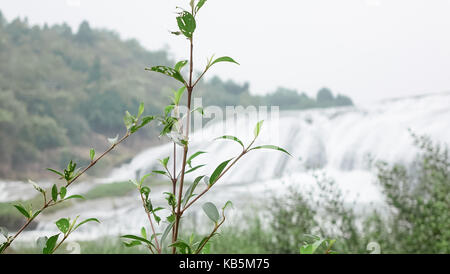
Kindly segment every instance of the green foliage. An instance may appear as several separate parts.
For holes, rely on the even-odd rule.
[[[392,214],[387,218],[379,213],[375,213],[366,221],[367,233],[379,243],[383,252],[388,253],[450,253],[450,219],[448,213],[450,209],[450,157],[448,147],[432,141],[429,137],[412,135],[415,143],[421,152],[411,168],[400,164],[389,164],[385,162],[377,162],[375,166],[379,185],[382,189]]]
[[[160,64],[180,80],[184,79],[179,71],[187,64],[185,60],[177,63],[169,59],[166,51],[147,51],[135,40],[122,41],[118,35],[110,31],[93,29],[85,20],[74,33],[66,24],[44,28],[40,26],[30,26],[26,21],[18,19],[8,22],[2,17],[0,60],[16,60],[0,67],[0,152],[0,176],[10,178],[23,176],[24,171],[36,171],[35,162],[44,162],[48,166],[61,166],[66,163],[67,157],[61,157],[65,150],[59,148],[77,145],[87,150],[91,148],[91,140],[96,140],[99,135],[114,136],[123,130],[123,114],[127,110],[136,110],[143,100],[151,116],[161,113],[166,106],[167,90],[178,90],[180,86],[167,77],[141,73],[146,64]],[[222,107],[233,105],[278,105],[282,109],[301,109],[324,106],[314,99],[293,91],[291,95],[277,92],[264,96],[257,96],[250,94],[248,83],[239,84],[230,80],[224,81],[217,77],[202,81],[196,86],[196,96],[202,97],[204,106],[214,105]],[[181,11],[180,19],[188,37],[193,29],[193,21],[188,12]],[[155,129],[149,128],[143,130],[134,137],[143,144],[151,137],[155,137],[159,132]],[[351,99],[338,95],[331,105],[351,105]],[[216,59],[211,58],[207,65],[235,61],[229,57],[221,57]],[[206,1],[194,1],[194,17],[200,9],[203,9]],[[89,161],[89,155],[82,154],[76,162]],[[129,144],[124,144],[135,152],[139,149]],[[167,128],[171,129],[170,120]]]

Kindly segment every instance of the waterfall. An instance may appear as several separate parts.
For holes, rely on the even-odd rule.
[[[309,167],[325,172],[334,179],[347,195],[348,200],[371,201],[379,201],[380,195],[373,183],[373,174],[368,168],[367,162],[369,158],[389,162],[410,163],[418,152],[414,145],[408,129],[419,135],[426,134],[436,141],[449,144],[450,138],[450,92],[431,95],[389,100],[366,106],[280,112],[278,119],[266,119],[263,125],[259,140],[255,145],[272,144],[286,149],[291,153],[292,157],[275,150],[256,150],[243,157],[217,185],[200,201],[213,200],[219,207],[227,200],[246,206],[252,206],[256,200],[284,191],[287,185],[296,185],[303,188],[315,186]],[[81,238],[94,238],[100,235],[124,233],[137,233],[140,226],[147,224],[138,197],[130,196],[78,203],[72,207],[42,218],[37,230],[41,231],[54,231],[54,222],[58,217],[75,216],[80,213],[85,217],[97,217],[102,220],[102,225],[82,228],[77,236]],[[259,117],[250,117],[230,124],[223,122],[209,124],[203,128],[202,132],[194,132],[190,138],[190,154],[200,150],[207,152],[194,159],[193,165],[209,164],[187,176],[186,181],[191,181],[198,175],[210,175],[216,166],[222,162],[238,155],[242,149],[238,143],[228,140],[214,140],[214,138],[226,134],[234,135],[247,144],[253,139],[253,128]],[[174,145],[168,144],[143,150],[131,161],[111,171],[108,177],[97,180],[97,184],[131,180],[160,168],[158,161],[172,154]],[[0,183],[0,200],[12,195],[15,190],[10,183]],[[157,189],[152,192],[153,197],[159,197],[161,193],[169,188],[169,182],[166,189]],[[177,148],[177,159],[181,159],[181,147]],[[165,204],[165,200],[155,200],[155,203]],[[27,232],[30,237],[40,233],[34,232]]]

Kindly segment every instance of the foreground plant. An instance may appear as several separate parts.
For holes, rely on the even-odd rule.
[[[331,249],[336,241],[337,240],[331,239],[324,239],[318,236],[312,235],[304,235],[310,237],[312,241],[309,243],[304,243],[300,248],[300,254],[315,254],[318,252],[320,248],[324,249],[324,254],[335,254],[337,253]]]
[[[151,253],[162,253],[165,248],[172,248],[172,253],[195,254],[207,252],[209,243],[225,220],[225,209],[232,204],[228,202],[223,206],[221,217],[216,206],[210,202],[204,203],[202,208],[205,213],[214,223],[212,231],[196,243],[194,234],[188,241],[179,239],[181,222],[184,213],[203,196],[245,155],[252,151],[260,149],[273,149],[289,154],[285,149],[271,145],[253,146],[263,126],[263,121],[258,122],[255,127],[253,140],[246,147],[241,140],[234,136],[227,135],[216,138],[234,141],[242,147],[241,153],[234,157],[224,161],[208,176],[206,174],[198,176],[189,187],[185,190],[185,175],[196,171],[205,165],[193,166],[193,159],[206,152],[198,151],[188,156],[189,146],[189,135],[192,112],[197,111],[203,115],[203,108],[191,109],[192,96],[196,86],[211,67],[217,63],[226,62],[238,64],[233,58],[226,56],[216,58],[212,57],[207,60],[206,67],[197,79],[193,78],[194,68],[193,62],[194,44],[194,33],[197,27],[196,18],[199,11],[205,4],[206,0],[190,0],[190,11],[179,8],[176,19],[179,31],[171,32],[175,35],[184,37],[189,41],[190,56],[189,60],[182,60],[173,67],[163,66],[154,66],[145,70],[161,73],[171,77],[182,84],[180,88],[174,92],[171,104],[166,107],[163,115],[141,117],[144,111],[144,106],[141,102],[137,115],[133,116],[127,111],[124,118],[126,133],[121,139],[115,138],[109,140],[111,146],[96,159],[93,148],[90,152],[91,163],[81,171],[76,169],[76,163],[70,162],[64,171],[50,170],[66,183],[59,188],[55,183],[51,190],[51,199],[47,199],[47,192],[33,182],[35,189],[42,194],[44,202],[42,207],[34,212],[31,206],[14,205],[27,219],[22,228],[13,236],[6,235],[7,241],[0,246],[0,252],[4,252],[11,244],[35,218],[47,208],[73,198],[84,198],[80,195],[73,195],[66,198],[67,188],[101,159],[131,135],[155,119],[163,126],[160,136],[168,136],[173,143],[173,168],[171,172],[168,167],[170,156],[160,160],[162,170],[156,170],[133,182],[138,189],[144,210],[150,223],[151,235],[147,235],[147,229],[141,228],[141,236],[131,235],[125,235],[121,237],[132,241],[125,242],[125,246],[146,245]],[[159,213],[163,208],[153,206],[150,197],[151,188],[143,185],[146,178],[152,174],[158,174],[166,176],[171,182],[171,191],[163,193],[169,206],[170,215],[165,218],[166,225],[162,233],[157,233],[161,220]],[[49,238],[41,238],[39,242],[43,248],[43,253],[53,253],[78,226],[71,225],[67,226],[69,219],[65,219],[57,221],[57,226],[63,234],[62,240],[57,244],[59,233]],[[185,91],[188,97],[186,101],[187,111],[182,118],[180,112],[180,103]],[[181,146],[183,150],[181,157],[182,163],[178,171],[177,166],[177,146]],[[194,193],[201,180],[207,186],[199,193]],[[189,69],[187,78],[180,72],[189,62]],[[170,234],[171,238],[170,243],[164,243]]]
[[[14,234],[10,236],[5,228],[0,228],[1,232],[6,239],[6,241],[0,244],[0,253],[4,253],[22,232],[44,211],[49,208],[71,199],[85,199],[80,195],[73,195],[67,196],[68,188],[99,161],[114,149],[118,145],[127,139],[127,138],[152,121],[155,117],[149,116],[141,117],[144,111],[144,106],[141,102],[137,116],[133,116],[127,111],[125,116],[124,121],[127,130],[124,136],[119,139],[117,135],[115,138],[108,139],[110,147],[95,159],[95,150],[91,149],[89,153],[90,160],[90,164],[82,169],[77,169],[77,164],[71,161],[63,171],[58,171],[54,169],[47,169],[59,176],[58,179],[63,181],[63,185],[60,187],[55,183],[50,190],[45,190],[33,181],[29,180],[35,190],[43,197],[43,204],[39,209],[35,210],[32,205],[15,204],[14,206],[26,219],[24,225]],[[47,239],[46,244],[52,245],[56,235]],[[73,230],[69,230],[62,233],[70,233],[80,226],[78,225],[75,227],[72,226]],[[51,253],[54,251],[49,248],[45,250]],[[66,234],[63,241],[70,235]],[[99,221],[96,219],[89,219],[86,221],[93,220]],[[57,222],[58,229],[60,227]],[[42,243],[42,238],[39,242]],[[85,223],[83,221],[80,225]]]
[[[176,19],[179,30],[171,33],[178,36],[182,36],[189,41],[190,59],[178,62],[174,67],[160,66],[154,66],[145,70],[161,73],[171,77],[182,84],[181,88],[174,92],[172,104],[166,107],[164,115],[156,118],[163,126],[161,134],[170,138],[173,143],[173,170],[170,171],[168,165],[170,156],[160,160],[162,169],[153,171],[153,173],[166,176],[172,182],[172,191],[164,193],[171,213],[166,219],[166,226],[161,235],[157,233],[153,220],[159,225],[161,219],[156,213],[161,207],[154,208],[149,195],[151,191],[149,187],[143,187],[142,183],[150,174],[144,176],[141,180],[133,182],[139,191],[143,206],[149,220],[152,233],[150,239],[134,235],[126,235],[122,237],[134,240],[125,244],[131,246],[142,244],[146,245],[154,253],[161,253],[163,249],[161,247],[168,235],[171,235],[171,243],[167,246],[172,247],[172,253],[201,253],[205,247],[225,220],[225,208],[232,203],[228,201],[222,210],[222,219],[220,219],[219,212],[216,206],[210,202],[203,204],[202,208],[208,217],[213,221],[215,225],[211,233],[203,238],[200,242],[194,243],[192,239],[188,242],[179,239],[181,218],[186,211],[203,196],[246,154],[256,149],[274,149],[289,154],[286,150],[276,146],[269,145],[257,146],[253,145],[260,133],[263,121],[258,122],[254,130],[254,138],[248,146],[236,137],[227,135],[216,138],[234,141],[242,147],[242,152],[235,157],[223,161],[208,177],[206,174],[197,176],[191,185],[185,191],[185,175],[195,171],[205,165],[192,166],[192,161],[198,156],[206,152],[199,151],[189,155],[189,130],[191,122],[191,113],[195,111],[204,112],[201,108],[191,109],[191,100],[196,86],[208,70],[214,65],[221,62],[227,62],[238,64],[233,58],[226,56],[218,58],[211,57],[207,61],[206,67],[197,79],[193,78],[194,67],[193,63],[194,45],[194,33],[197,26],[196,19],[199,11],[204,5],[207,0],[190,0],[190,11],[179,8]],[[179,104],[182,96],[187,91],[187,111],[185,117],[180,118]],[[183,148],[181,168],[177,171],[177,145]],[[195,190],[202,180],[206,186],[200,193],[195,194]],[[186,78],[182,75],[182,70],[189,62],[189,70]]]

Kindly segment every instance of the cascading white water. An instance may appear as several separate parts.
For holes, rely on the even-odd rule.
[[[261,141],[256,145],[269,143],[283,147],[291,153],[293,158],[275,150],[262,150],[254,151],[244,157],[202,201],[211,200],[219,205],[228,200],[247,205],[278,192],[282,192],[286,185],[296,185],[302,187],[310,187],[315,185],[307,166],[317,168],[335,179],[340,187],[346,192],[349,200],[358,199],[362,202],[379,201],[380,196],[373,182],[373,176],[367,167],[367,158],[396,162],[410,163],[418,151],[414,148],[408,128],[418,135],[427,134],[438,142],[450,143],[450,92],[432,95],[385,101],[365,107],[353,107],[282,112],[277,120],[267,119],[261,132]],[[53,221],[59,217],[73,216],[81,212],[84,217],[99,217],[102,221],[102,225],[84,229],[77,235],[81,238],[91,238],[102,234],[135,233],[140,226],[147,223],[136,195],[124,197],[84,202],[73,207],[44,217],[37,230],[54,231]],[[257,118],[238,121],[227,127],[224,132],[225,123],[218,123],[210,125],[201,132],[192,133],[190,140],[190,154],[200,150],[208,152],[194,159],[194,164],[209,164],[186,177],[188,181],[199,175],[210,175],[218,164],[239,154],[241,148],[237,143],[227,140],[212,140],[216,137],[226,134],[236,135],[247,145],[252,139]],[[106,183],[130,180],[159,168],[158,160],[171,155],[173,148],[172,144],[147,149],[128,163],[112,171],[111,175],[96,182]],[[0,183],[2,200],[15,190],[10,184]],[[158,188],[152,195],[157,198],[163,190]],[[177,159],[181,158],[180,148]],[[32,237],[36,233],[28,232]]]

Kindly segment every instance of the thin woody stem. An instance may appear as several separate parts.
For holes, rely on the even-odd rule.
[[[161,253],[161,248],[160,248],[156,233],[151,216],[151,215],[145,203],[145,200],[142,193],[140,194],[143,205],[144,208],[150,223],[156,246],[156,249],[159,254]]]
[[[129,137],[132,134],[128,131],[120,140],[112,145],[103,153],[95,160],[91,162],[88,166],[79,173],[71,180],[67,182],[66,187],[70,186],[75,181],[98,162],[101,159],[110,152],[119,144],[121,143]],[[44,204],[41,209],[38,210],[39,213],[37,215],[33,216],[27,220],[27,221],[19,230],[10,240],[6,242],[6,245],[0,253],[0,254],[5,252],[5,251],[17,237],[21,234],[40,213],[47,208],[56,204],[57,203],[52,200],[47,201],[49,202],[44,203]],[[53,204],[51,203],[54,202]]]
[[[180,177],[180,183],[178,195],[178,200],[177,211],[175,217],[175,222],[173,234],[173,238],[172,243],[174,243],[177,241],[179,230],[179,225],[182,213],[181,210],[181,203],[183,188],[185,174],[185,170],[187,158],[188,148],[188,143],[184,144],[183,158]],[[192,83],[193,67],[193,36],[190,40],[190,62],[189,79],[189,83],[187,87],[188,94],[187,103],[187,115],[186,128],[185,139],[187,143],[189,139],[190,119],[191,105],[191,101],[193,89]],[[173,253],[176,253],[176,247],[174,246],[172,250]]]

